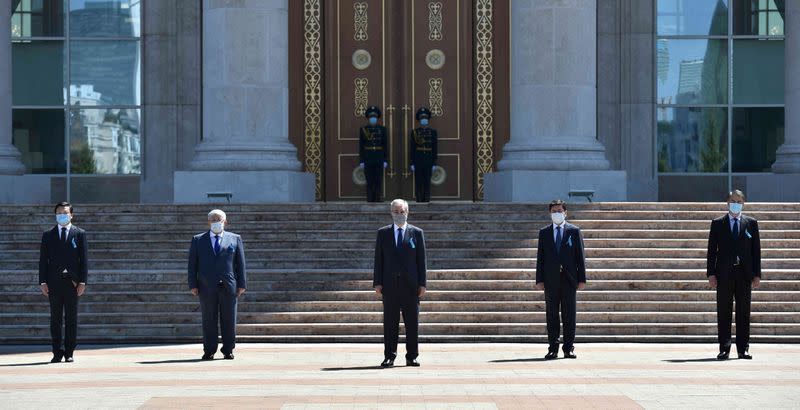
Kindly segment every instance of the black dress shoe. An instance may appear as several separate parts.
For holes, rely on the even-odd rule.
[[[67,356],[69,357],[65,357],[64,360],[65,362],[70,363],[74,362],[74,360],[72,356]]]
[[[227,354],[224,354],[224,359],[227,360],[234,360],[234,355],[231,353]]]
[[[394,358],[385,358],[383,362],[382,362],[380,366],[383,367],[393,367],[394,365]]]
[[[416,367],[420,367],[420,363],[416,360],[418,359],[408,359],[406,360],[406,364],[407,366]]]
[[[729,356],[729,351],[723,351],[719,353],[717,357],[717,360],[728,360]]]
[[[557,351],[549,351],[545,357],[543,358],[546,360],[553,360],[557,358],[558,356],[558,355]]]
[[[55,353],[53,357],[50,362],[51,363],[60,363],[63,358],[63,353]]]
[[[577,357],[574,352],[574,348],[573,348],[568,351],[565,350],[564,353],[564,357],[570,359],[576,359]]]
[[[214,356],[214,354],[204,354],[201,359],[202,360],[206,361],[211,360],[213,360]]]
[[[748,351],[745,351],[737,354],[739,359],[752,360],[752,356],[750,355]]]

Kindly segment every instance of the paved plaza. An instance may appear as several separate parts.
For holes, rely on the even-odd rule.
[[[201,345],[120,346],[116,345],[79,346],[73,363],[49,364],[50,354],[45,346],[1,346],[0,354],[0,406],[4,408],[161,408],[368,409],[372,408],[427,409],[640,408],[800,408],[800,345],[752,345],[753,360],[715,361],[716,347],[712,344],[577,344],[577,360],[541,361],[546,345],[502,344],[422,344],[419,368],[405,367],[401,355],[395,368],[381,370],[382,346],[377,344],[238,344],[235,360],[199,361]]]

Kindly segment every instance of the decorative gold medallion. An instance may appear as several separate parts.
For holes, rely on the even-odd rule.
[[[433,49],[426,54],[425,61],[428,67],[434,70],[440,69],[444,66],[445,62],[445,55],[441,50],[437,49]]]
[[[355,68],[359,70],[365,70],[370,66],[371,62],[371,54],[366,50],[362,49],[358,49],[353,53],[352,58],[352,63]]]
[[[356,2],[353,4],[354,10],[354,41],[368,41],[368,16],[367,12],[368,6],[367,2]]]

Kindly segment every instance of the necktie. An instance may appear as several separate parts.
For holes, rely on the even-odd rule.
[[[219,254],[220,250],[220,237],[219,235],[215,235],[215,239],[214,250],[215,254]]]
[[[67,229],[64,227],[62,227],[61,230],[61,239],[63,243],[66,243],[67,239]]]
[[[738,218],[736,218],[734,219],[733,230],[733,234],[734,238],[738,238],[739,232],[738,222]]]
[[[403,238],[403,229],[401,228],[399,228],[397,232],[397,240],[396,244],[397,248],[400,248],[402,244]]]
[[[557,229],[556,240],[556,247],[557,253],[560,252],[560,245],[562,241],[562,237],[561,228],[560,226],[557,226],[556,231]]]

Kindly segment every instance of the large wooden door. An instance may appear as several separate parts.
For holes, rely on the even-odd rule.
[[[325,30],[325,173],[326,200],[361,200],[365,198],[365,187],[358,171],[358,128],[364,124],[363,111],[369,105],[378,105],[383,113],[382,119],[389,134],[389,166],[384,176],[384,198],[413,198],[413,176],[408,168],[408,140],[410,131],[416,126],[415,113],[420,106],[428,106],[434,114],[430,125],[439,131],[439,165],[444,172],[437,173],[432,188],[432,200],[473,200],[473,146],[472,105],[473,101],[471,0],[368,0],[364,1],[336,0],[324,2]]]

